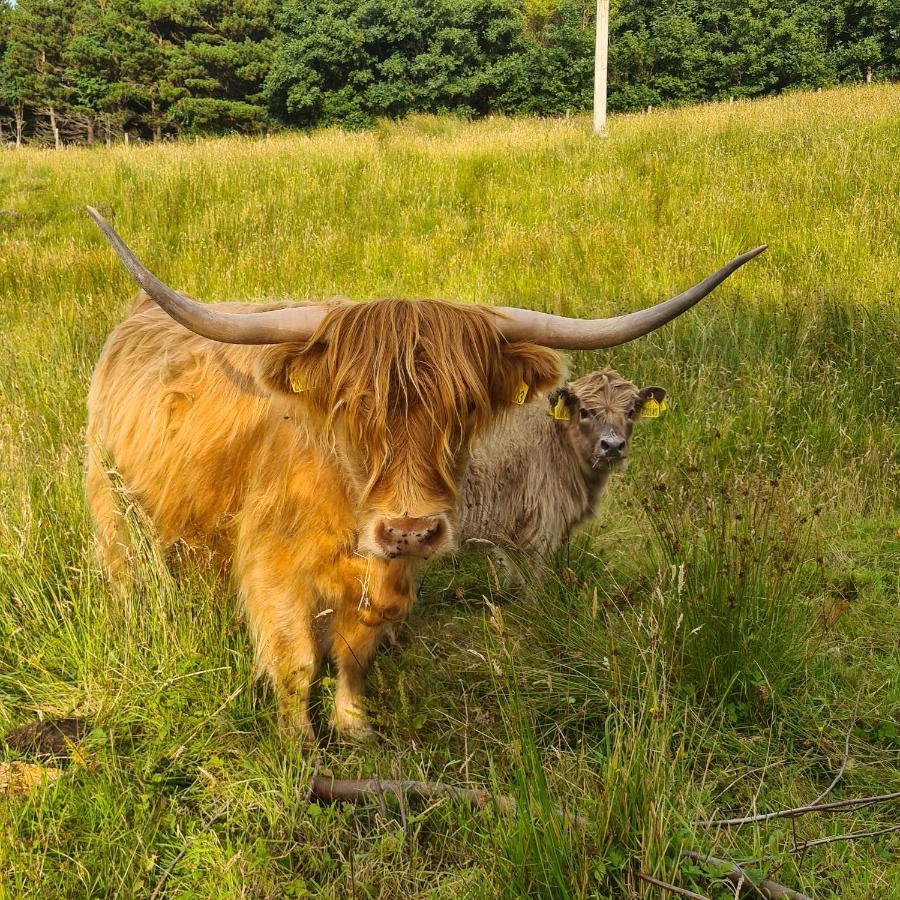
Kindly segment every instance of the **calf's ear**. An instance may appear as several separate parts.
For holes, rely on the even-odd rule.
[[[550,409],[550,414],[556,419],[565,421],[571,418],[578,408],[578,401],[576,396],[571,392],[567,386],[562,386],[551,391],[547,398]]]
[[[502,362],[491,386],[491,399],[494,407],[498,409],[517,403],[529,402],[559,384],[564,374],[564,363],[559,353],[550,349],[526,342],[510,342],[501,345]]]
[[[666,398],[666,389],[654,385],[653,387],[645,388],[641,388],[641,403],[646,403],[651,397],[658,403],[662,403]]]
[[[647,402],[652,399],[661,406],[666,396],[666,390],[658,386],[649,386],[641,389],[635,407],[635,412],[639,414]],[[658,408],[655,415],[658,415]]]

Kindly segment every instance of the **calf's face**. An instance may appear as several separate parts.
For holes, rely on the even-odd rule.
[[[655,386],[639,389],[612,369],[591,373],[549,394],[550,405],[554,415],[560,422],[579,457],[595,469],[614,466],[627,459],[633,426],[644,406],[651,398],[661,403],[667,393],[663,388]]]

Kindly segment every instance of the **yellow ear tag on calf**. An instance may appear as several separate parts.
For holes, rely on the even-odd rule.
[[[301,393],[307,389],[306,385],[296,373],[292,373],[289,378],[291,390],[295,393]]]
[[[664,398],[661,403],[651,396],[644,404],[641,409],[640,418],[658,418],[668,407]]]
[[[512,401],[518,405],[523,405],[527,397],[529,390],[529,386],[523,382],[519,384]]]
[[[570,419],[570,416],[568,407],[563,396],[560,396],[555,404],[551,409],[550,413],[553,418],[560,421],[566,421]]]

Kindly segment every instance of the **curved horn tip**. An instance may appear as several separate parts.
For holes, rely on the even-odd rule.
[[[108,238],[115,233],[111,225],[106,219],[94,206],[86,205],[85,209],[89,215],[104,234]]]

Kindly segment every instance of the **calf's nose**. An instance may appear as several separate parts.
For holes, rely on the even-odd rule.
[[[601,439],[600,443],[600,447],[602,455],[607,458],[615,458],[621,456],[624,450],[626,441],[623,437],[613,435],[609,435]]]
[[[444,515],[421,517],[382,518],[377,523],[374,530],[375,543],[385,556],[392,559],[400,556],[431,557],[446,543],[449,532],[449,523]]]

